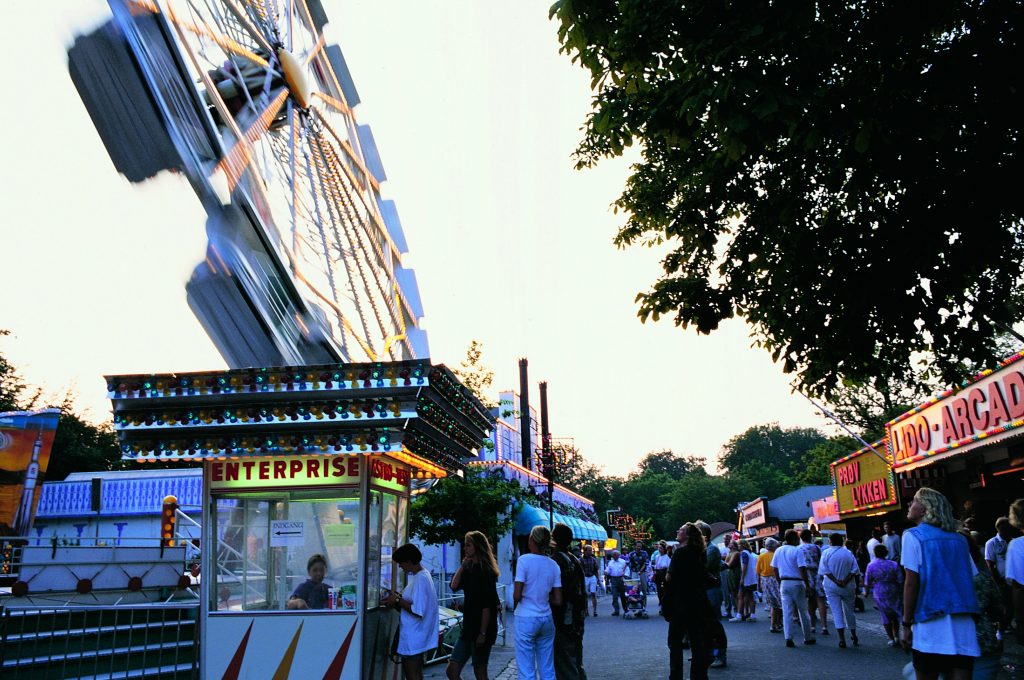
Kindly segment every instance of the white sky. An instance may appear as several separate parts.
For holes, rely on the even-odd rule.
[[[546,19],[550,0],[501,3],[328,0],[329,37],[342,45],[363,103],[357,110],[361,121],[371,124],[389,178],[384,191],[397,202],[410,248],[406,263],[417,271],[434,361],[457,365],[472,337],[485,343],[484,363],[495,371],[495,389],[518,388],[518,357],[529,357],[531,381],[548,380],[552,433],[573,438],[588,459],[615,474],[627,473],[647,451],[669,448],[679,454],[715,457],[724,442],[752,425],[776,420],[783,426],[825,426],[764,351],[751,349],[746,326],[733,320],[708,338],[674,328],[670,321],[640,325],[633,298],[660,274],[656,253],[642,249],[618,251],[610,241],[624,218],[608,208],[625,184],[627,161],[605,161],[595,170],[576,172],[571,159],[590,100],[589,77],[557,51],[556,26]],[[92,419],[107,418],[103,373],[209,370],[225,365],[186,304],[184,284],[205,249],[204,218],[188,185],[166,174],[139,187],[117,175],[68,76],[65,51],[75,33],[89,31],[107,12],[101,0],[80,0],[72,11],[68,3],[11,3],[8,10],[11,63],[0,103],[0,200],[4,213],[0,229],[0,327],[15,332],[0,347],[30,381],[57,395],[72,387]],[[535,386],[530,403],[540,406]]]

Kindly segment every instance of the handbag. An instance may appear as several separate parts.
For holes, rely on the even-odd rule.
[[[389,659],[394,663],[400,665],[403,661],[403,657],[398,652],[401,628],[400,622],[396,627],[391,645],[388,654]]]

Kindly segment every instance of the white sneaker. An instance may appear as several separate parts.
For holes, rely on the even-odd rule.
[[[758,620],[757,619],[756,615],[750,615],[746,620],[749,622],[755,622]]]
[[[741,617],[737,616],[738,617],[734,617],[728,620],[730,622],[742,622],[743,620]]]

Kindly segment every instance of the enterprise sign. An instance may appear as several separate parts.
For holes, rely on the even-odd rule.
[[[403,491],[408,487],[410,476],[409,469],[383,457],[369,457],[358,455],[338,455],[334,456],[291,456],[242,460],[219,460],[209,461],[211,490],[263,488],[358,485],[361,466],[368,465],[372,484]]]

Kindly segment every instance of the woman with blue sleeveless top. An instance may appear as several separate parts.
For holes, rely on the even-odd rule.
[[[908,511],[908,519],[917,526],[903,533],[902,558],[906,573],[904,588],[904,614],[902,642],[904,648],[913,651],[913,664],[917,680],[936,680],[942,672],[950,680],[970,680],[975,659],[981,654],[976,635],[974,616],[979,610],[973,584],[976,568],[971,558],[967,542],[957,531],[958,523],[953,517],[951,505],[942,494],[925,486],[916,493]]]

